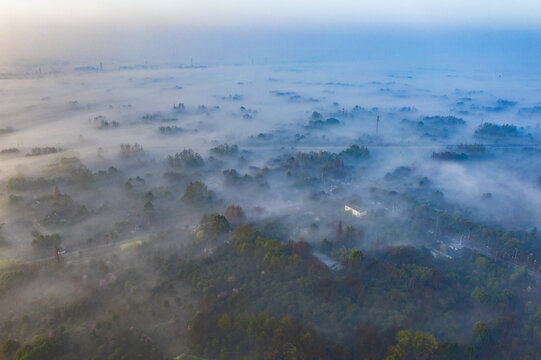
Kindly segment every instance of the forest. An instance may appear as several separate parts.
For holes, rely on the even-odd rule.
[[[311,63],[261,66],[253,72],[244,66],[225,68],[192,65],[172,68],[131,65],[106,71],[92,65],[92,71],[75,70],[66,65],[56,72],[43,70],[39,81],[31,76],[12,79],[0,96],[10,107],[0,111],[0,126],[10,130],[0,133],[0,356],[1,360],[98,359],[122,360],[129,359],[211,360],[218,359],[537,359],[541,350],[541,235],[538,230],[541,213],[540,133],[538,113],[524,111],[538,107],[534,83],[523,84],[519,78],[504,78],[505,86],[490,87],[491,73],[475,74],[486,81],[472,84],[470,74],[440,70],[429,73],[435,81],[427,83],[424,70],[361,72],[356,64],[317,66]]]

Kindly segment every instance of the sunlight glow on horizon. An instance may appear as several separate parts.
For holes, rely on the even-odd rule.
[[[52,24],[111,23],[206,27],[204,26],[281,25],[285,24],[318,25],[379,24],[383,25],[438,26],[538,27],[541,22],[541,3],[537,0],[504,0],[500,1],[482,0],[459,0],[453,1],[431,0],[394,0],[372,1],[338,0],[332,1],[310,0],[261,0],[257,1],[239,0],[222,1],[214,0],[185,1],[161,0],[157,1],[147,0],[99,0],[89,1],[65,0],[3,0],[0,4],[0,20],[5,23],[26,25],[33,24],[48,25]]]
[[[222,1],[214,0],[187,1],[161,0],[97,0],[91,1],[69,0],[0,0],[0,62],[21,58],[101,58],[105,56],[120,58],[177,58],[189,53],[202,59],[224,59],[224,54],[241,54],[229,62],[244,61],[251,57],[267,57],[269,53],[278,59],[284,59],[286,53],[275,49],[287,49],[291,59],[326,58],[328,53],[361,51],[369,48],[372,54],[383,42],[393,49],[406,46],[408,51],[416,47],[415,42],[425,42],[439,51],[447,51],[468,45],[473,51],[487,47],[501,48],[517,42],[520,49],[540,49],[541,7],[539,0],[469,0],[444,1],[440,0],[382,0],[378,1],[350,0],[261,0],[257,1],[239,0]],[[521,32],[529,34],[521,38],[509,38]],[[407,40],[399,37],[407,33],[415,35]],[[477,31],[490,32],[485,36],[473,35]],[[447,36],[455,31],[457,36],[454,40]]]

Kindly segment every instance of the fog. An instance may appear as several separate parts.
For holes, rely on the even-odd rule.
[[[168,156],[188,147],[207,157],[210,148],[222,143],[237,144],[254,165],[262,167],[280,154],[324,150],[338,151],[354,143],[368,145],[374,158],[367,174],[376,182],[399,165],[413,166],[418,177],[428,176],[451,202],[464,203],[471,207],[479,206],[478,197],[487,191],[495,195],[492,200],[510,204],[516,200],[516,210],[528,210],[519,216],[526,227],[536,226],[538,217],[536,210],[539,199],[535,159],[517,148],[491,148],[483,159],[456,163],[430,160],[432,153],[458,144],[484,143],[472,135],[483,122],[499,124],[516,124],[532,135],[534,140],[517,140],[518,144],[536,148],[535,138],[539,135],[539,117],[521,115],[520,109],[533,108],[538,104],[537,76],[524,81],[523,76],[489,71],[464,71],[449,69],[400,68],[379,63],[334,62],[286,65],[220,66],[204,68],[163,68],[131,70],[78,71],[68,65],[57,73],[48,73],[43,68],[41,74],[3,80],[1,127],[14,129],[2,136],[3,148],[20,148],[20,155],[7,157],[3,162],[2,176],[5,180],[22,169],[26,172],[40,171],[40,166],[58,156],[24,157],[31,148],[52,146],[63,149],[62,157],[75,156],[93,171],[109,165],[121,167],[118,157],[119,145],[123,143],[138,143],[144,146],[146,160],[161,165]],[[465,124],[438,138],[425,137],[413,124],[423,117],[436,115],[461,117]],[[308,127],[313,111],[341,120],[339,125],[319,129]],[[181,126],[182,132],[166,135],[159,132],[159,126]],[[146,115],[158,115],[177,120],[171,123],[141,119]],[[99,129],[101,116],[108,122],[118,121],[118,128]],[[499,98],[515,103],[508,108],[496,109]],[[509,214],[505,210],[500,218],[493,214],[483,220],[505,221]],[[272,134],[272,139],[260,142],[253,138],[262,133]],[[176,115],[173,104],[184,103],[185,111]],[[294,134],[306,135],[305,139],[294,142]],[[379,133],[376,138],[376,118],[380,115]],[[353,113],[355,105],[368,110]],[[208,111],[198,110],[199,105],[207,105]],[[352,193],[357,185],[353,183],[347,186]],[[274,191],[280,192],[283,184],[278,183]]]
[[[279,358],[274,351],[264,356],[257,347],[227,352],[202,339],[201,316],[218,317],[221,325],[209,325],[212,331],[223,326],[222,313],[241,316],[259,312],[279,317],[288,316],[313,333],[354,352],[353,331],[375,331],[380,340],[367,358],[391,354],[396,333],[403,329],[426,331],[437,337],[441,359],[445,342],[456,343],[464,355],[471,343],[479,359],[497,352],[495,342],[479,346],[471,327],[488,323],[492,338],[503,337],[502,344],[515,338],[498,332],[503,317],[512,315],[528,329],[534,328],[540,251],[536,229],[541,223],[541,87],[539,33],[534,30],[436,30],[427,36],[420,30],[357,28],[353,31],[303,28],[253,32],[237,29],[183,31],[168,27],[115,29],[106,24],[100,29],[48,27],[40,37],[22,43],[37,27],[0,41],[12,51],[3,58],[0,73],[1,202],[0,275],[7,274],[0,285],[0,340],[36,345],[35,335],[53,333],[61,324],[69,339],[61,352],[69,358],[90,348],[87,333],[97,345],[94,359],[113,353],[104,340],[137,333],[137,344],[149,358],[188,358],[196,355],[205,358]],[[244,267],[262,277],[268,272],[268,288],[285,289],[294,278],[299,300],[283,299],[285,292],[259,294],[259,280],[249,279]],[[387,286],[392,299],[401,290],[413,316],[408,316],[393,302],[381,309],[380,288]],[[435,306],[423,292],[445,293]],[[433,316],[420,316],[426,303],[434,305]],[[99,322],[114,322],[103,339],[96,335],[108,327]],[[6,359],[23,357],[24,346],[17,353],[3,354]],[[322,305],[323,311],[311,302],[312,289]],[[492,304],[479,294],[480,290],[492,294]],[[362,265],[355,263],[354,253],[361,250]],[[310,255],[296,248],[307,242]],[[410,275],[421,268],[433,275]],[[355,280],[364,283],[362,292],[355,290]],[[28,328],[28,318],[36,322],[35,331]],[[397,286],[394,280],[412,276]],[[374,280],[387,271],[390,277]]]

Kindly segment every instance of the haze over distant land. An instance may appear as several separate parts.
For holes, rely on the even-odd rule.
[[[124,62],[149,62],[161,64],[190,63],[190,59],[204,64],[256,64],[299,61],[329,61],[360,60],[439,63],[448,64],[461,59],[471,63],[504,61],[508,64],[524,63],[535,64],[539,57],[541,11],[535,0],[506,1],[434,1],[422,0],[366,2],[344,0],[334,1],[253,1],[237,0],[232,2],[212,1],[162,1],[158,3],[148,0],[130,1],[78,1],[4,0],[0,5],[0,60],[21,59],[36,61],[48,60]]]
[[[124,360],[383,359],[387,360],[538,359],[541,348],[541,129],[541,3],[531,0],[501,1],[475,0],[292,1],[54,0],[0,0],[0,360]]]

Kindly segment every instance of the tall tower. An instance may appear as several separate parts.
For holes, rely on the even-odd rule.
[[[60,199],[61,195],[60,191],[59,190],[58,185],[55,186],[54,196],[54,200],[57,201]]]

